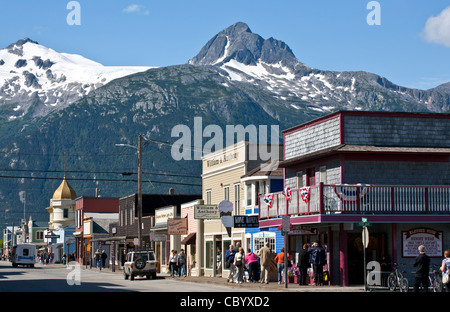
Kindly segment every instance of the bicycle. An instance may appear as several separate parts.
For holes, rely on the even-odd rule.
[[[402,274],[407,272],[403,271],[402,272],[398,270],[397,264],[394,264],[395,268],[394,272],[390,273],[387,280],[387,284],[390,291],[395,291],[398,287],[400,292],[408,292],[409,288],[409,284],[408,279],[406,279]]]
[[[443,287],[442,280],[442,274],[439,269],[440,267],[436,265],[432,265],[432,268],[434,268],[434,270],[430,270],[429,277],[430,285],[429,283],[429,288],[434,292],[442,292]]]

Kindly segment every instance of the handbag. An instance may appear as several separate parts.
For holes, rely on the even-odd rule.
[[[230,259],[227,259],[226,263],[225,264],[225,268],[230,268]]]
[[[447,272],[445,273],[443,273],[442,283],[444,284],[448,284],[449,282],[449,273]]]

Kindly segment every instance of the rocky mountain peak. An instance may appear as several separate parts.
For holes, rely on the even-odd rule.
[[[267,64],[279,64],[294,69],[295,65],[300,63],[295,56],[287,44],[274,38],[264,39],[259,35],[252,32],[247,24],[242,22],[238,22],[223,30],[212,38],[207,43],[201,50],[198,55],[191,59],[188,63],[194,65],[216,65],[220,66],[233,60],[245,65],[256,65],[260,62]]]

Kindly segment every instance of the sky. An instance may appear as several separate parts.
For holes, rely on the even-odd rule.
[[[20,0],[14,1],[0,0],[0,49],[27,37],[59,52],[78,54],[105,65],[114,66],[155,66],[159,67],[183,64],[196,55],[207,41],[220,31],[237,22],[246,22],[252,31],[266,39],[271,37],[286,42],[300,61],[311,67],[323,70],[344,71],[365,71],[378,74],[399,85],[411,88],[428,89],[450,81],[450,1],[436,0],[431,1],[415,0],[347,0],[343,1],[329,0],[239,0],[220,1],[214,0],[167,0],[163,1],[123,0],[106,1],[102,0]]]

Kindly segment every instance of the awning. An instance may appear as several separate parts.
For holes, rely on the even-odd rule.
[[[195,244],[196,240],[196,233],[194,232],[195,233],[191,233],[186,236],[181,242],[182,245],[190,245]]]

